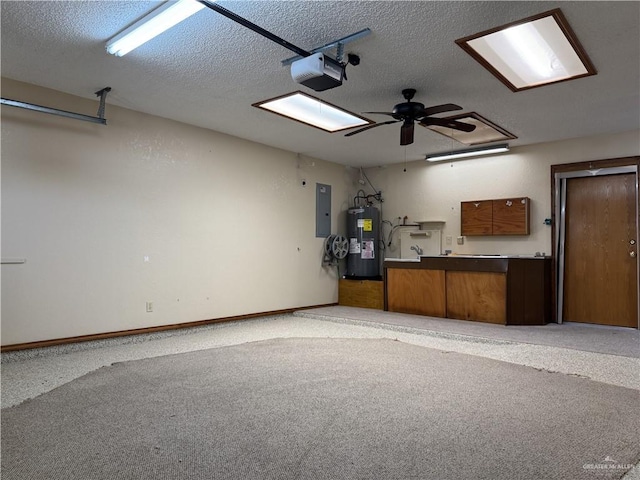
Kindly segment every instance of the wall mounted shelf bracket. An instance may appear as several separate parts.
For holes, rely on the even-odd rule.
[[[104,118],[106,97],[111,90],[111,87],[106,87],[94,93],[100,98],[97,116],[91,116],[67,111],[19,101],[3,98],[0,99],[0,104],[30,110],[61,116],[68,118],[106,125],[108,121]]]

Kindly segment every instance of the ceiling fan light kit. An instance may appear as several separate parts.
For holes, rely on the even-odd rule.
[[[204,8],[204,5],[195,0],[180,0],[176,1],[169,1],[160,6],[108,41],[106,45],[107,52],[119,57],[126,54],[191,16]]]
[[[427,154],[425,158],[426,161],[433,162],[458,159],[462,158],[486,155],[499,153],[503,153],[509,151],[509,144],[498,144],[500,145],[489,146],[478,148],[461,150],[445,153],[431,154]]]

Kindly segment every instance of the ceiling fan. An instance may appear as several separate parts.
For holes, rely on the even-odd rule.
[[[475,125],[469,124],[454,120],[432,117],[432,115],[462,109],[460,106],[453,104],[445,104],[425,108],[422,103],[411,101],[417,91],[414,89],[403,89],[402,94],[407,101],[396,105],[391,112],[363,112],[369,114],[379,114],[388,115],[394,118],[394,120],[373,124],[345,134],[345,136],[351,136],[379,126],[402,122],[401,130],[400,145],[408,145],[414,142],[414,128],[416,120],[422,126],[438,125],[466,132],[470,132],[475,129]]]

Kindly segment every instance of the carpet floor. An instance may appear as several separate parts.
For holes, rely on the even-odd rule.
[[[640,458],[640,415],[637,391],[586,379],[474,356],[415,346],[392,340],[291,338],[276,339],[121,363],[99,369],[40,396],[2,411],[2,478],[6,480],[233,479],[505,479],[620,479]]]
[[[408,314],[371,309],[341,306],[331,306],[299,311],[296,315],[307,318],[314,318],[331,321],[352,321],[392,327],[404,327],[437,333],[454,334],[529,344],[543,345],[632,358],[640,358],[640,329],[572,323],[538,325],[534,326],[521,325],[509,326],[473,321],[467,321]]]

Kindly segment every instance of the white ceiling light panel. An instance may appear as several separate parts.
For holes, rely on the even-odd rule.
[[[560,10],[556,9],[542,14],[455,41],[464,49],[514,91],[516,91],[595,74],[595,70]]]
[[[317,98],[298,91],[283,96],[253,104],[254,106],[315,127],[330,132],[335,132],[373,123],[372,121],[336,106],[332,105]]]

